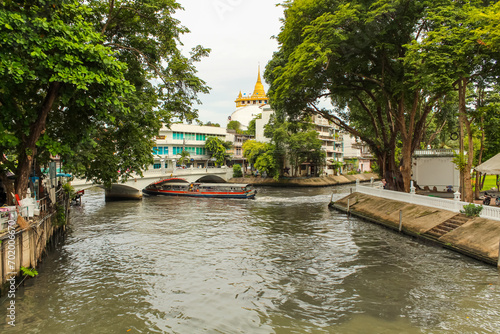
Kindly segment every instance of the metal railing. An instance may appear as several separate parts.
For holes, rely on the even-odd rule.
[[[356,192],[368,195],[419,205],[431,207],[450,211],[458,213],[462,210],[465,205],[469,205],[470,203],[461,201],[456,198],[461,194],[455,193],[454,199],[441,198],[402,192],[387,190],[380,187],[367,186],[361,185],[357,181],[356,186]],[[484,206],[479,217],[500,221],[500,208],[491,206]]]

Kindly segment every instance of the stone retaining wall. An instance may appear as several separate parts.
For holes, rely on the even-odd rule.
[[[357,179],[361,182],[368,182],[372,178],[379,181],[380,177],[375,173],[364,173],[362,174],[331,176],[321,177],[297,178],[284,178],[277,181],[271,178],[253,177],[232,178],[227,182],[236,183],[241,183],[250,184],[254,186],[265,186],[288,187],[321,187],[355,183]]]
[[[341,211],[348,212],[353,215],[399,231],[400,221],[400,210],[401,212],[401,232],[419,238],[430,240],[444,247],[496,266],[500,265],[499,260],[500,232],[500,221],[486,219],[477,217],[471,218],[461,226],[444,234],[438,238],[430,236],[427,232],[457,215],[455,212],[402,202],[368,195],[355,192],[329,205]]]

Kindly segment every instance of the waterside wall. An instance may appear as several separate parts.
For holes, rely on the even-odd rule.
[[[367,182],[372,180],[379,180],[380,178],[378,174],[374,173],[361,173],[363,174],[343,175],[335,176],[311,177],[283,178],[277,181],[270,177],[265,178],[261,177],[250,177],[232,178],[227,182],[236,183],[241,183],[250,184],[256,186],[265,186],[288,187],[321,187],[355,183],[358,179],[361,182]]]
[[[456,212],[420,205],[355,192],[329,205],[334,208],[350,214],[417,238],[431,241],[442,246],[495,266],[500,266],[499,256],[500,238],[500,221],[478,217],[470,218]],[[455,225],[454,221],[462,221]]]
[[[13,290],[13,277],[17,278],[17,283],[21,277],[21,267],[30,268],[36,268],[48,250],[56,244],[58,239],[62,237],[65,233],[69,215],[69,201],[63,200],[64,217],[54,208],[46,211],[42,211],[40,215],[24,221],[23,226],[17,224],[18,220],[13,220],[9,221],[10,227],[0,232],[0,296],[4,296],[8,292]]]

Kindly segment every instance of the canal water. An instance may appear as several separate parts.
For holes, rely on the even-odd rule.
[[[447,250],[423,243],[376,225],[327,209],[332,193],[334,199],[349,191],[349,187],[338,188],[259,188],[256,200],[229,200],[171,197],[147,197],[141,201],[105,203],[102,190],[86,191],[82,206],[73,208],[71,227],[64,241],[45,258],[37,278],[28,280],[16,293],[16,327],[6,324],[7,301],[1,300],[0,333],[303,333],[498,333],[500,326],[500,282],[497,269]]]

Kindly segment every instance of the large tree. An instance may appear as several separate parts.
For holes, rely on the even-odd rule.
[[[206,139],[205,147],[212,159],[213,157],[217,166],[221,166],[224,165],[229,156],[226,152],[233,145],[229,142],[224,142],[220,137],[211,136]]]
[[[266,68],[265,77],[271,84],[269,92],[271,105],[279,113],[286,113],[292,120],[311,113],[320,114],[366,142],[377,158],[382,174],[392,188],[409,191],[411,175],[411,157],[414,150],[420,147],[429,116],[438,111],[435,105],[450,91],[450,86],[436,85],[429,81],[417,81],[412,79],[425,64],[407,60],[408,46],[419,41],[430,27],[427,16],[430,9],[438,10],[440,6],[451,1],[377,0],[360,0],[348,2],[337,0],[314,1],[298,0],[285,3],[285,21],[278,38],[280,48]],[[317,106],[323,98],[331,99],[334,108],[330,110]]]
[[[406,56],[406,64],[414,67],[412,77],[408,79],[417,86],[429,86],[438,91],[458,91],[459,147],[459,166],[461,177],[461,188],[462,198],[469,202],[473,200],[471,177],[470,171],[473,167],[474,151],[473,139],[474,135],[474,124],[480,115],[479,109],[472,106],[468,106],[467,97],[475,81],[479,79],[483,84],[488,82],[488,78],[497,77],[498,73],[496,69],[496,56],[482,40],[487,36],[475,30],[484,26],[483,20],[477,16],[477,12],[482,10],[485,0],[475,0],[462,3],[450,0],[441,0],[437,6],[427,8],[425,18],[427,27],[418,40],[413,41]],[[466,146],[468,151],[466,156],[464,153]],[[467,138],[467,145],[463,142]]]
[[[59,155],[69,170],[96,182],[109,184],[140,170],[151,163],[152,137],[156,135],[163,122],[169,124],[172,118],[192,120],[198,115],[192,106],[197,100],[196,93],[209,91],[203,81],[196,77],[194,63],[209,52],[200,47],[194,48],[190,58],[183,56],[179,49],[181,33],[188,32],[170,15],[181,7],[174,1],[167,0],[117,1],[88,1],[84,3],[60,0],[48,3],[40,1],[3,1],[0,10],[0,103],[2,121],[0,127],[0,174],[4,180],[9,171],[17,175],[13,190],[23,196],[27,188],[28,179],[35,157],[39,164],[48,160],[51,155]]]

